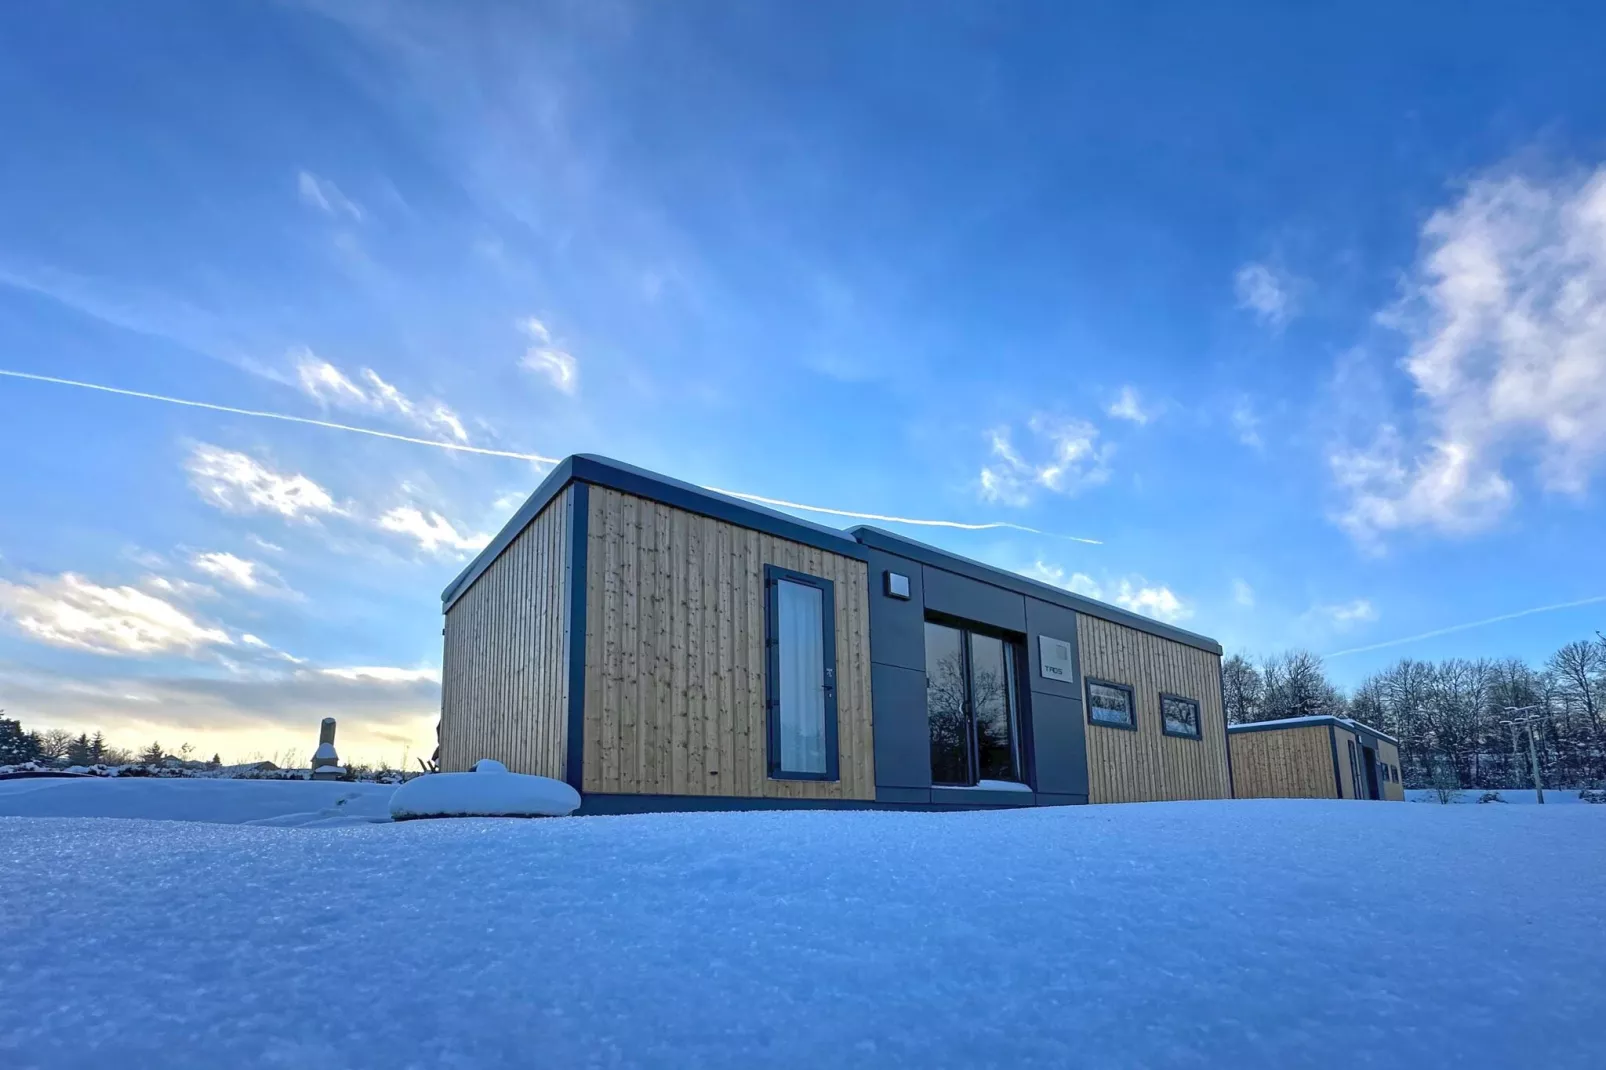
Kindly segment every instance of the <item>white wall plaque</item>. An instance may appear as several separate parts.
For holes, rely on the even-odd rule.
[[[1074,682],[1074,669],[1072,663],[1072,649],[1069,642],[1040,634],[1039,639],[1041,674],[1044,678],[1069,682]]]

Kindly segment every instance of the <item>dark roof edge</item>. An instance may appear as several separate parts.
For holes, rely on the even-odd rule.
[[[1269,721],[1228,725],[1228,733],[1282,730],[1331,725],[1362,735],[1366,735],[1399,746],[1398,739],[1357,721],[1332,715],[1314,715],[1302,717],[1277,719]]]
[[[860,542],[875,549],[904,556],[920,562],[1098,618],[1184,644],[1220,656],[1223,652],[1222,646],[1213,639],[993,566],[866,524],[850,529],[850,533]]]
[[[609,458],[588,454],[574,454],[562,460],[474,560],[442,592],[443,611],[449,610],[454,603],[566,485],[577,480],[630,494],[666,505],[831,552],[862,560],[868,558],[865,549],[848,533],[700,487]]]
[[[442,592],[443,612],[448,611],[455,602],[501,554],[512,542],[573,479],[574,457],[569,457],[559,462],[493,538]]]

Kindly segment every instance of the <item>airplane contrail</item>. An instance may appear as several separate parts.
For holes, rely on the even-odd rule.
[[[534,454],[485,448],[442,440],[427,439],[312,418],[261,410],[246,409],[36,374],[0,369],[0,376],[48,383],[231,414],[302,424],[455,451],[551,464],[559,463],[557,459]]]
[[[539,454],[479,447],[445,440],[422,438],[337,422],[270,411],[242,408],[40,374],[0,369],[0,377],[45,383],[223,413],[313,426],[457,452],[555,465],[560,459]],[[803,504],[741,492],[704,487],[714,492],[762,504],[855,519],[971,531],[1007,529],[1094,545],[1103,545],[1101,540],[1058,534],[1008,522],[971,523],[940,519],[908,518]]]
[[[772,506],[797,509],[825,514],[909,525],[941,527],[972,531],[1007,529],[1094,545],[1104,545],[1101,540],[1053,533],[1010,522],[992,522],[972,523],[944,520],[907,518],[814,506],[712,487],[704,487],[704,489],[749,501]]]
[[[1450,626],[1415,635],[1347,649],[1324,655],[1328,659],[1406,644],[1538,614],[1606,602],[1606,595],[1590,597],[1574,601],[1531,608],[1480,620]]]

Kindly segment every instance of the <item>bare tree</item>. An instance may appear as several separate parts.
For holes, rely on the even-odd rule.
[[[1244,723],[1257,720],[1264,696],[1264,683],[1260,673],[1252,663],[1241,654],[1234,654],[1223,661],[1221,670],[1223,697],[1228,723]]]
[[[1342,715],[1346,712],[1346,704],[1343,696],[1327,677],[1321,657],[1307,650],[1295,649],[1265,660],[1262,667],[1264,697],[1257,720],[1269,720],[1325,714]]]
[[[62,759],[66,757],[75,737],[72,732],[64,729],[46,729],[38,733],[40,757],[53,760]]]
[[[1578,641],[1564,645],[1549,660],[1546,667],[1555,678],[1557,694],[1566,715],[1576,708],[1584,721],[1589,740],[1588,775],[1598,779],[1606,779],[1606,748],[1603,744],[1602,707],[1606,697],[1606,637],[1597,643]]]

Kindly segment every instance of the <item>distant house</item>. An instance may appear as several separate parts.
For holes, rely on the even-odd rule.
[[[1397,740],[1361,723],[1332,716],[1313,716],[1234,725],[1229,727],[1234,795],[1240,798],[1277,797],[1404,800]]]
[[[1231,787],[1220,683],[1220,645],[1208,638],[872,527],[836,530],[604,458],[581,454],[564,460],[446,591],[440,765],[446,771],[469,769],[477,758],[496,758],[513,770],[563,778],[583,794],[582,812],[789,806],[959,808],[1230,797]]]

